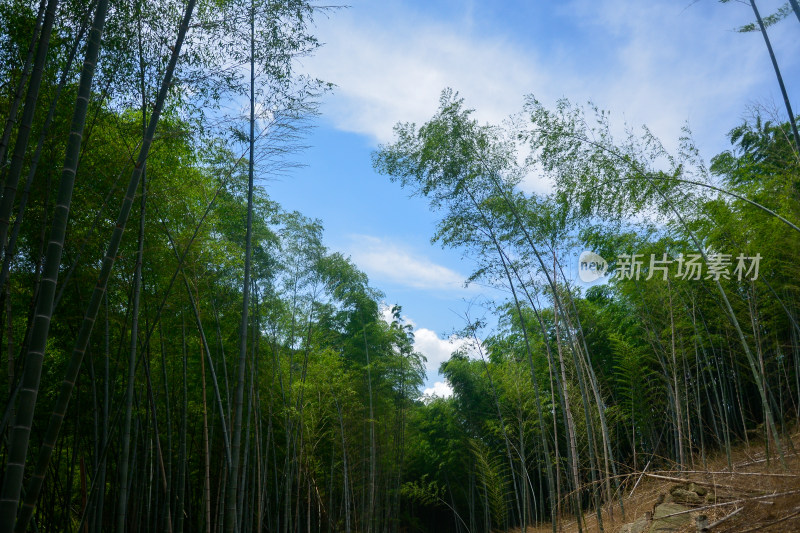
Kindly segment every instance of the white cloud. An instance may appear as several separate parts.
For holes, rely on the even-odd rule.
[[[426,359],[426,374],[428,383],[433,382],[438,373],[441,364],[450,359],[453,352],[460,350],[466,351],[470,355],[476,351],[472,348],[472,340],[458,337],[454,335],[444,339],[439,337],[436,332],[428,328],[418,327],[410,317],[403,315],[401,318],[404,324],[409,325],[413,328],[414,342],[414,350],[424,355]],[[390,306],[383,301],[380,306],[381,319],[390,324],[393,320]],[[428,395],[435,389],[438,394],[446,389],[448,396],[452,392],[446,383],[435,382],[432,388],[428,387],[424,390],[424,394]]]
[[[438,372],[441,363],[449,360],[452,353],[468,346],[468,340],[452,336],[446,339],[441,339],[435,331],[425,328],[418,328],[414,330],[414,349],[427,357],[427,369],[429,374]]]
[[[438,264],[398,243],[389,240],[367,235],[352,235],[348,251],[354,262],[372,278],[395,283],[408,287],[433,290],[463,290],[465,277],[453,270]]]
[[[472,339],[466,339],[452,335],[444,340],[434,331],[428,328],[420,327],[408,316],[402,315],[401,319],[404,324],[409,325],[413,328],[414,342],[414,350],[424,355],[426,359],[426,369],[427,381],[431,382],[438,373],[441,364],[449,359],[454,351],[463,350],[472,356],[475,352]],[[393,319],[390,305],[382,302],[380,306],[381,319],[388,323],[392,323]],[[425,389],[427,394],[429,389]],[[440,384],[436,383],[434,387]]]
[[[365,7],[361,6],[336,15],[319,30],[326,45],[305,63],[312,73],[339,86],[326,104],[325,111],[339,129],[367,135],[381,143],[392,140],[392,127],[399,121],[421,123],[429,118],[436,109],[440,92],[448,86],[460,91],[482,120],[499,122],[509,114],[519,110],[525,93],[534,87],[548,85],[551,81],[542,69],[531,68],[532,60],[530,51],[519,50],[501,37],[469,38],[450,23],[416,19],[409,13],[395,13],[392,20],[371,20]]]
[[[423,395],[427,397],[437,397],[446,398],[452,396],[453,391],[449,384],[445,382],[440,381],[436,381],[432,387],[424,388]]]
[[[393,321],[392,307],[384,302],[381,302],[379,309],[380,315],[382,320],[388,324],[391,324]]]
[[[669,147],[676,146],[681,126],[688,121],[700,141],[715,151],[724,145],[724,135],[739,119],[746,105],[774,88],[774,77],[760,35],[735,33],[733,29],[751,20],[752,11],[734,3],[726,6],[685,3],[671,1],[653,2],[634,2],[623,0],[576,0],[569,5],[570,12],[581,21],[586,32],[583,37],[597,41],[602,52],[596,56],[601,64],[587,64],[585,77],[571,71],[570,78],[583,84],[584,88],[571,85],[564,89],[567,96],[594,99],[600,106],[611,110],[634,126],[645,123]]]
[[[388,324],[390,324],[394,321],[394,317],[392,311],[393,306],[384,301],[379,304],[379,309],[380,315],[382,320]],[[412,319],[406,315],[401,315],[401,321],[403,325],[410,325],[412,329],[416,327],[416,323]]]
[[[464,352],[471,357],[478,357],[479,353],[475,345],[475,340],[452,335],[447,338],[442,338],[433,330],[423,327],[418,327],[414,321],[404,314],[401,318],[403,323],[412,326],[414,338],[414,350],[424,355],[426,359],[425,371],[426,375],[426,384],[433,385],[424,388],[423,392],[424,396],[436,395],[442,397],[446,397],[452,395],[452,388],[445,382],[436,380],[441,364],[449,360],[453,352],[460,351]],[[380,307],[381,318],[388,323],[392,322],[391,306],[383,302]]]
[[[580,104],[592,98],[601,108],[612,110],[614,124],[646,125],[672,150],[677,146],[681,128],[687,121],[695,130],[696,138],[706,157],[726,148],[725,133],[740,121],[746,106],[767,94],[777,97],[777,86],[760,34],[737,34],[733,29],[751,20],[752,14],[745,6],[666,1],[640,2],[628,0],[577,0],[561,5],[561,16],[552,18],[558,32],[564,24],[564,35],[513,35],[504,28],[469,24],[469,17],[453,17],[450,9],[439,19],[419,14],[390,2],[389,7],[363,4],[335,15],[318,29],[325,46],[305,64],[313,74],[339,85],[325,106],[325,114],[342,130],[364,134],[381,143],[392,140],[392,126],[399,121],[422,123],[434,113],[441,90],[448,85],[460,91],[479,119],[499,123],[504,117],[521,109],[524,94],[534,94],[548,106],[563,95]],[[798,64],[796,25],[785,23],[769,29],[785,70],[790,72]],[[526,188],[539,191],[548,186],[532,177]],[[771,13],[774,7],[768,4],[762,11]]]

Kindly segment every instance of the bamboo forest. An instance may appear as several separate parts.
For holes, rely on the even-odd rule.
[[[307,0],[0,0],[0,397],[0,531],[274,533],[800,531],[800,138],[792,105],[800,105],[800,7],[797,1],[654,1],[651,7],[703,28],[691,38],[724,39],[747,52],[730,81],[680,94],[627,87],[637,96],[609,97],[622,86],[579,58],[612,44],[571,44],[581,30],[610,31],[639,62],[654,55],[665,69],[671,56],[650,36],[629,37],[623,30],[646,18],[645,3],[614,0],[601,21],[590,21],[591,2],[530,2],[520,19],[540,8],[571,28],[529,62],[551,69],[545,55],[558,56],[574,76],[526,78],[520,35],[546,31],[544,22],[501,19],[501,7],[466,2],[329,5]],[[421,305],[369,269],[378,263],[420,292],[440,290],[424,276],[460,271],[456,288],[471,296],[439,301],[431,311],[456,325],[426,338],[447,348],[441,360],[424,346]],[[425,214],[410,232],[451,266],[415,271],[394,257],[346,247],[324,231],[328,227],[378,247],[378,237],[413,223],[412,207]],[[495,51],[484,33],[463,63],[443,66],[474,33],[508,24],[508,34]],[[332,104],[359,96],[343,80],[351,62],[363,97],[359,126],[341,126],[351,115]],[[313,165],[316,144],[359,168]],[[518,76],[481,78],[482,90],[467,81],[491,64],[505,73],[503,57]],[[361,148],[356,162],[332,140],[335,130]],[[492,104],[507,83],[515,105],[501,113]],[[381,211],[381,229],[354,218],[361,209]],[[438,14],[441,20],[467,20],[458,32],[421,19]],[[381,27],[368,27],[359,12],[383,9]],[[358,172],[374,184],[348,190],[344,176]],[[706,95],[694,112],[669,105]],[[325,190],[299,177],[329,173]],[[328,204],[324,217],[311,208],[284,198]],[[382,204],[369,187],[389,191],[393,204]],[[400,52],[372,61],[391,42]],[[710,62],[692,80],[719,72]],[[387,72],[401,72],[394,82],[376,85]],[[421,29],[396,38],[403,24]],[[337,186],[350,204],[331,196]]]

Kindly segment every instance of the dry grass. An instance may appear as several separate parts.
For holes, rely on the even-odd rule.
[[[726,519],[708,530],[716,533],[756,531],[763,532],[779,532],[800,531],[800,433],[795,433],[792,438],[793,450],[784,442],[787,470],[782,469],[778,458],[773,455],[770,461],[766,460],[763,442],[750,441],[750,447],[742,446],[732,451],[733,470],[729,471],[725,453],[709,458],[706,469],[681,473],[673,471],[651,471],[629,475],[624,480],[625,496],[623,500],[625,515],[624,520],[618,502],[604,506],[602,515],[605,532],[618,532],[624,524],[632,522],[650,512],[665,498],[669,499],[669,491],[680,479],[711,489],[710,502],[689,506],[691,519],[684,527],[673,531],[696,532],[695,518],[699,515],[706,515],[709,524]],[[598,532],[596,513],[592,510],[586,510],[583,532]],[[578,532],[578,527],[574,517],[563,517],[559,530],[568,533]],[[535,528],[527,528],[528,533],[550,533],[553,527],[548,523]],[[702,463],[696,459],[694,463],[702,468]],[[522,533],[518,528],[512,533]]]

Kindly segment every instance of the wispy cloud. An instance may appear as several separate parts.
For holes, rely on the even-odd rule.
[[[742,6],[694,4],[670,1],[636,2],[628,0],[576,0],[563,5],[562,17],[552,22],[565,25],[549,35],[510,35],[501,28],[473,26],[465,18],[439,19],[394,7],[389,21],[383,10],[362,5],[338,14],[319,28],[325,45],[307,65],[314,74],[337,84],[339,88],[326,104],[325,112],[339,129],[366,135],[382,143],[392,139],[392,126],[399,121],[423,122],[435,111],[440,91],[448,85],[460,91],[480,119],[496,123],[521,108],[524,95],[532,93],[549,106],[564,95],[579,103],[591,99],[601,107],[613,110],[618,123],[645,124],[669,146],[676,146],[681,127],[688,121],[702,146],[711,154],[725,146],[724,133],[738,122],[746,106],[767,94],[777,94],[774,79],[759,34],[738,34],[731,30],[753,18]],[[796,29],[782,25],[770,29],[787,70],[798,65]]]
[[[461,34],[451,23],[431,20],[419,20],[409,13],[399,13],[391,21],[371,19],[363,8],[358,7],[338,15],[320,29],[325,45],[307,65],[317,75],[338,85],[336,92],[326,104],[325,112],[340,129],[367,135],[380,143],[392,140],[392,127],[399,121],[420,123],[428,119],[436,109],[439,95],[443,88],[450,86],[460,91],[477,110],[477,116],[484,120],[498,122],[521,107],[523,95],[534,87],[548,85],[551,81],[542,69],[532,68],[531,52],[517,49],[510,42],[498,37],[471,38]]]
[[[626,0],[575,0],[566,7],[578,22],[584,39],[597,44],[597,49],[584,64],[585,78],[573,69],[570,78],[585,84],[584,89],[571,85],[567,95],[593,99],[632,125],[647,124],[668,146],[675,145],[682,126],[686,123],[693,129],[697,140],[712,153],[725,145],[724,134],[739,121],[747,105],[778,89],[760,34],[740,34],[733,30],[753,18],[749,7],[733,3],[726,5],[670,1],[634,2]],[[796,29],[780,25],[770,29],[774,39],[781,44],[786,68],[797,65]],[[787,40],[784,34],[788,28],[794,31],[793,40]]]
[[[410,249],[402,244],[387,239],[365,235],[353,235],[347,249],[354,262],[373,279],[383,282],[389,282],[411,288],[446,291],[463,290],[465,276],[447,267],[437,264],[421,254]]]

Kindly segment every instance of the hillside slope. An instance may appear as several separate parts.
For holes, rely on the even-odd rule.
[[[800,433],[794,432],[791,441],[785,439],[785,458],[787,469],[783,468],[773,449],[768,459],[763,441],[750,441],[749,445],[742,445],[731,452],[731,470],[724,454],[708,458],[705,468],[699,458],[694,458],[694,469],[683,472],[658,470],[631,474],[625,477],[623,505],[626,513],[623,519],[618,501],[603,508],[604,532],[638,533],[662,531],[683,532],[707,531],[718,532],[777,532],[800,531]],[[587,511],[583,532],[598,532],[596,514]],[[579,532],[578,523],[566,517],[559,526],[566,533]],[[545,533],[552,531],[550,523],[534,528],[528,528],[528,532]]]

